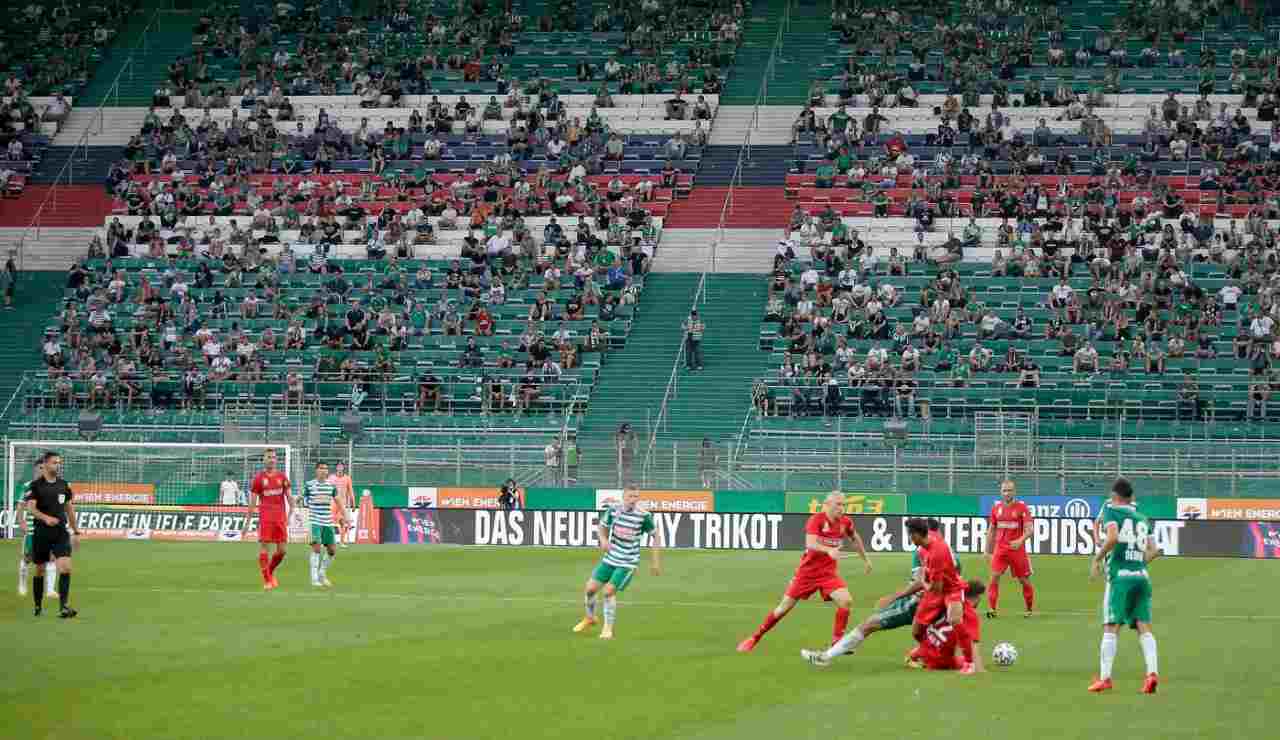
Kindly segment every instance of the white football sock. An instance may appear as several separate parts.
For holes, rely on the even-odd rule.
[[[847,633],[838,641],[824,652],[824,657],[829,660],[844,654],[850,654],[854,652],[865,639],[866,635],[862,631],[860,627],[856,627],[851,632]]]
[[[314,582],[319,580],[320,558],[320,554],[313,551],[310,555],[310,568],[311,580]]]
[[[46,591],[46,595],[53,596],[57,596],[57,583],[58,575],[55,563],[51,562],[46,564],[45,579]]]
[[[604,619],[605,625],[610,627],[614,624],[616,613],[616,596],[607,596],[604,600]]]
[[[1158,673],[1157,643],[1153,633],[1148,632],[1140,635],[1139,640],[1146,666],[1146,671],[1149,675]]]
[[[322,553],[320,556],[319,571],[320,578],[325,578],[327,574],[327,570],[333,559],[334,558],[326,553]]]
[[[1104,633],[1100,647],[1100,678],[1104,680],[1111,678],[1113,666],[1117,651],[1117,635],[1113,633]]]
[[[587,618],[594,619],[596,612],[596,595],[592,593],[584,595],[584,600],[585,614]]]
[[[29,575],[28,564],[25,559],[19,560],[19,567],[18,571],[19,577],[19,590],[24,593],[25,593]]]

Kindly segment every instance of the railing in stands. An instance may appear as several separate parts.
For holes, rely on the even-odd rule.
[[[16,249],[16,261],[20,270],[24,270],[28,243],[40,240],[45,214],[56,209],[59,186],[74,184],[74,164],[78,156],[83,161],[88,161],[89,138],[101,134],[105,127],[105,111],[108,101],[114,100],[118,106],[120,84],[126,73],[132,81],[138,51],[146,51],[148,34],[156,23],[161,11],[157,9],[141,32],[139,41],[130,51],[117,75],[97,106],[94,120],[89,121],[74,145],[71,153],[49,187],[48,192],[20,237]]]
[[[789,26],[792,2],[788,0],[756,97],[750,122],[746,127],[744,138],[725,197],[716,230],[716,235],[711,244],[708,257],[690,305],[691,310],[705,302],[706,286],[710,274],[716,272],[718,249],[723,238],[726,221],[733,211],[735,189],[741,186],[743,169],[750,160],[752,132],[758,127],[760,106],[767,101],[768,87],[785,34]],[[649,437],[641,467],[642,479],[650,479],[654,462],[658,435],[667,425],[671,401],[678,395],[679,377],[687,346],[685,334],[681,331],[681,339],[662,401],[649,429]]]
[[[834,488],[905,493],[927,492],[966,495],[992,494],[1005,476],[1014,479],[1021,493],[1076,496],[1101,494],[1118,474],[1165,494],[1189,496],[1269,495],[1280,476],[1272,462],[1280,451],[1280,441],[1242,437],[1227,439],[1214,436],[1222,430],[1212,422],[1184,423],[1176,437],[1138,433],[1117,425],[1115,434],[1091,437],[1045,436],[1037,438],[1030,457],[1014,460],[976,454],[973,435],[910,434],[896,445],[887,443],[882,432],[849,431],[840,418],[825,432],[755,430],[734,461],[734,477],[768,488],[818,490]]]
[[[681,340],[666,388],[658,411],[651,424],[644,459],[641,466],[642,474],[647,480],[649,475],[659,431],[664,429],[668,422],[670,404],[678,394],[680,368],[684,361],[687,344],[685,334],[681,331]],[[690,308],[696,308],[700,303],[705,301],[705,290],[708,274],[704,269],[690,304]]]

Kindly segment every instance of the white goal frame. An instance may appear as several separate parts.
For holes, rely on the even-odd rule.
[[[147,443],[110,441],[62,440],[11,440],[7,440],[6,451],[4,511],[9,514],[6,524],[6,537],[13,538],[17,524],[16,505],[18,470],[18,454],[20,450],[49,450],[62,451],[80,448],[107,450],[114,448],[134,448],[192,450],[228,450],[251,451],[283,450],[284,454],[282,469],[291,482],[295,480],[293,475],[294,447],[290,444],[250,443]]]

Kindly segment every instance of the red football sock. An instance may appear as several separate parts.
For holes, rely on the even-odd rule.
[[[270,574],[274,574],[274,572],[285,557],[285,552],[277,552],[271,556],[269,571]]]
[[[1033,608],[1035,593],[1034,586],[1028,582],[1023,584],[1022,591],[1027,611],[1031,611]]]
[[[837,608],[834,621],[833,630],[833,638],[838,641],[844,634],[846,630],[850,615],[850,610],[846,608]]]
[[[269,563],[269,555],[265,552],[259,552],[258,560],[261,573],[264,580],[268,580],[270,576]]]
[[[999,586],[998,582],[993,580],[989,584],[987,588],[988,601],[989,607],[991,611],[997,611],[997,608],[999,596]]]
[[[781,617],[776,616],[773,611],[770,611],[766,618],[752,635],[753,639],[758,640],[781,620]]]
[[[956,627],[956,632],[960,649],[966,663],[973,663],[973,641],[972,636],[967,628],[962,624]]]

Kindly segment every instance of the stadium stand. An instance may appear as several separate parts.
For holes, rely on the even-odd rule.
[[[216,429],[219,410],[271,414],[301,402],[331,431],[352,407],[412,444],[478,426],[470,438],[522,434],[533,457],[548,434],[582,435],[598,458],[636,459],[647,476],[664,444],[700,445],[703,438],[763,458],[774,441],[822,452],[836,435],[877,439],[887,418],[903,418],[918,439],[963,439],[983,413],[1026,414],[1046,439],[1173,438],[1193,426],[1203,438],[1267,440],[1276,436],[1275,241],[1280,208],[1280,130],[1276,130],[1280,23],[1257,4],[1216,2],[872,3],[820,7],[790,2],[614,5],[530,0],[501,9],[482,3],[325,3],[299,10],[239,5],[208,10],[196,21],[190,49],[175,54],[117,160],[102,175],[113,213],[85,222],[95,237],[47,331],[54,361],[24,384],[19,406],[32,419],[70,429],[80,408],[104,411],[109,429]],[[667,250],[686,225],[708,228],[698,252],[754,272],[747,277],[709,275]],[[695,305],[708,317],[706,374],[681,370],[680,324]],[[328,333],[346,322],[353,296],[376,330],[369,345]],[[626,423],[644,430],[625,445],[614,436]],[[214,369],[208,332],[227,358]],[[423,375],[438,376],[439,393],[423,388]]]

